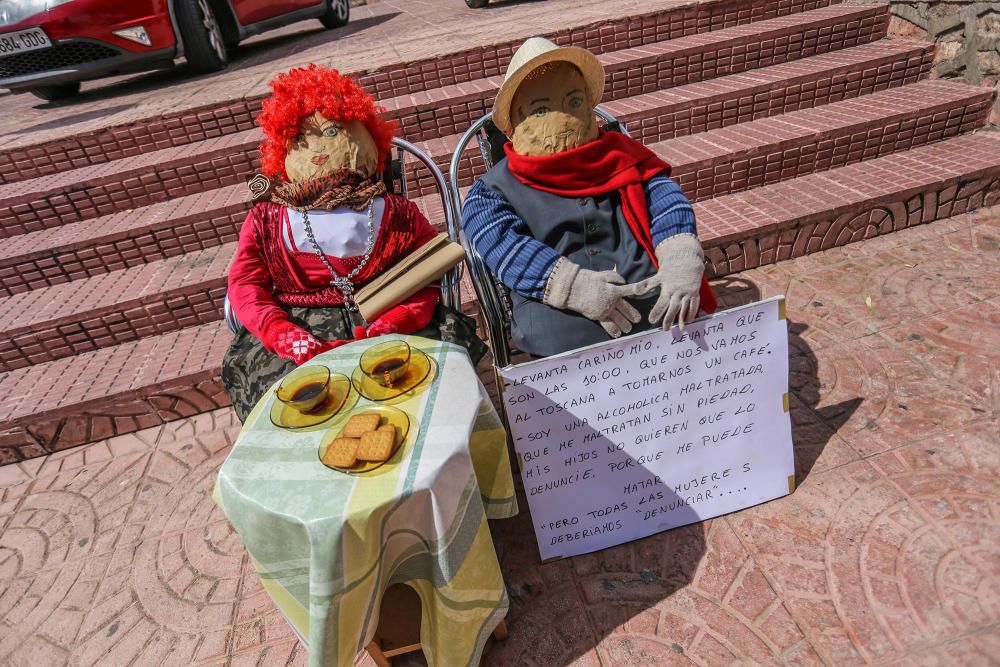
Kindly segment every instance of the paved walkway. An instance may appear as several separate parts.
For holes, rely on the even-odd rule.
[[[518,39],[613,18],[653,12],[660,9],[695,4],[704,0],[619,0],[611,4],[602,0],[495,0],[483,10],[468,9],[463,0],[377,0],[372,4],[352,8],[351,22],[342,29],[327,31],[314,19],[260,35],[242,44],[228,70],[213,75],[195,76],[183,65],[175,69],[85,83],[81,95],[67,101],[47,103],[31,95],[12,95],[0,88],[0,105],[5,110],[0,120],[0,150],[127,123],[164,113],[169,113],[268,93],[267,83],[278,72],[313,62],[349,72],[360,72],[391,64],[444,55],[489,43]]]
[[[936,223],[730,277],[717,286],[728,305],[786,293],[791,331],[794,434],[800,486],[793,495],[766,505],[601,552],[540,566],[527,515],[492,525],[512,601],[509,639],[489,646],[483,665],[544,667],[695,664],[990,665],[1000,660],[1000,448],[1000,208]],[[9,665],[268,665],[305,664],[305,654],[258,584],[242,545],[209,497],[215,474],[238,429],[230,410],[221,411],[0,469],[0,664]]]

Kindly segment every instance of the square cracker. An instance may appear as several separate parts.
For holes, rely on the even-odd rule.
[[[353,467],[357,462],[357,454],[361,440],[354,438],[345,438],[341,437],[333,440],[328,446],[323,457],[323,462],[326,464],[344,468]]]
[[[394,433],[378,430],[380,431],[369,432],[362,435],[357,452],[357,457],[362,460],[367,461],[384,461],[388,459],[392,452],[395,437]]]
[[[394,438],[396,434],[396,426],[390,423],[391,424],[385,424],[378,427],[377,431],[381,432],[382,431],[386,431],[393,434]]]
[[[342,438],[359,438],[365,433],[374,431],[378,428],[381,417],[377,414],[360,414],[351,416],[340,434]]]

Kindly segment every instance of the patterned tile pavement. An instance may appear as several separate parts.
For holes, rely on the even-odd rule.
[[[492,525],[512,603],[508,640],[489,644],[483,665],[574,666],[771,664],[806,665],[996,665],[1000,655],[1000,347],[1000,208],[993,208],[735,275],[716,282],[725,305],[787,294],[792,348],[793,417],[799,487],[789,498],[593,554],[540,566],[527,515]],[[257,582],[239,539],[209,498],[214,476],[239,428],[230,410],[217,411],[0,469],[0,665],[302,665],[307,658]]]

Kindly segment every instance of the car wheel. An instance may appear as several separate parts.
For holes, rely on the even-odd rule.
[[[81,82],[73,82],[71,83],[60,84],[45,86],[40,86],[29,90],[32,94],[41,99],[49,101],[63,99],[77,95],[81,87]]]
[[[326,11],[319,19],[327,29],[332,29],[345,26],[348,23],[350,14],[350,0],[327,0],[327,6]]]
[[[228,58],[222,27],[211,7],[208,0],[177,0],[176,5],[177,22],[183,41],[185,58],[193,70],[199,73],[206,73],[222,70],[227,66]]]
[[[469,8],[482,8],[488,5],[489,0],[466,0],[466,3]]]

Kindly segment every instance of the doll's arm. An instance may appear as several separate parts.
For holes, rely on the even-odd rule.
[[[659,294],[649,316],[650,324],[660,324],[667,331],[676,319],[683,331],[684,324],[696,318],[700,308],[712,313],[715,308],[715,299],[704,277],[704,254],[698,238],[693,208],[676,183],[666,176],[656,176],[646,183],[652,234],[659,267],[656,274],[642,282],[642,286],[659,287]]]
[[[470,190],[463,207],[462,224],[465,232],[489,269],[507,287],[528,298],[542,300],[552,270],[560,256],[555,250],[530,236],[526,225],[513,208],[503,197],[489,189],[481,181],[477,181]]]
[[[242,226],[236,254],[229,271],[227,291],[231,306],[241,324],[258,338],[264,340],[264,333],[269,327],[279,323],[288,321],[286,313],[276,302],[273,297],[273,281],[259,244],[255,228],[256,210],[251,210]]]
[[[677,184],[667,176],[658,175],[650,179],[645,185],[654,248],[667,238],[680,234],[690,234],[697,235],[695,216],[692,206]]]
[[[439,290],[435,287],[428,286],[418,291],[403,302],[387,311],[370,324],[367,329],[367,337],[373,337],[391,333],[412,334],[424,328],[431,321],[438,300]]]
[[[301,364],[325,349],[326,344],[313,337],[310,333],[291,323],[285,312],[273,299],[273,281],[259,246],[254,225],[255,212],[252,210],[242,226],[236,255],[229,272],[227,292],[233,309],[240,322],[264,344],[265,348],[283,358]]]

